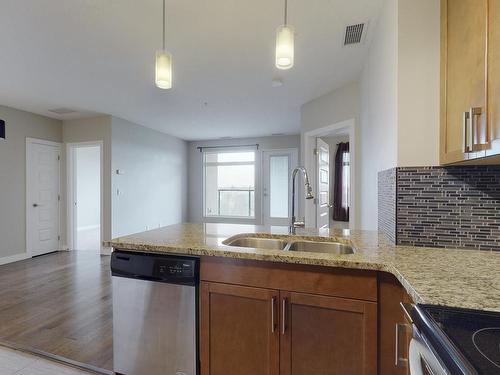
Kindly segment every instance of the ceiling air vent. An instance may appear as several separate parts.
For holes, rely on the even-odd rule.
[[[78,111],[72,110],[74,109],[64,108],[65,107],[61,108],[49,109],[49,113],[50,112],[61,115],[76,113]]]
[[[346,27],[344,41],[344,46],[356,44],[361,43],[363,39],[363,32],[365,28],[365,24],[363,23],[359,23],[361,24],[350,25]]]

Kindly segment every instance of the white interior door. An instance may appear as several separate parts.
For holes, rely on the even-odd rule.
[[[317,212],[317,228],[329,228],[329,219],[330,203],[329,205],[330,189],[329,179],[330,177],[330,154],[329,145],[318,137],[316,141],[317,159],[317,198],[316,202]]]
[[[291,172],[297,165],[297,149],[288,149],[286,150],[263,151],[263,221],[264,225],[270,225],[274,226],[289,225],[291,205]]]
[[[27,148],[27,251],[29,255],[34,256],[56,251],[60,249],[60,210],[59,206],[60,202],[60,145],[56,143],[40,140],[28,139],[26,144]]]

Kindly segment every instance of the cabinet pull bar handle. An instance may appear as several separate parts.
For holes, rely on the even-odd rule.
[[[273,296],[271,299],[271,332],[274,333],[275,331],[275,305],[276,297]]]
[[[395,366],[398,367],[399,361],[398,362],[399,356],[399,325],[397,322],[395,325]]]
[[[408,364],[408,359],[406,358],[400,357],[399,353],[400,353],[399,347],[400,345],[400,332],[401,328],[405,328],[405,329],[410,326],[406,325],[408,324],[396,323],[395,328],[395,367],[406,367]]]
[[[463,153],[465,153],[469,152],[468,139],[467,132],[468,134],[467,125],[467,121],[469,117],[469,113],[470,112],[466,111],[462,113],[464,114],[463,115],[462,119],[463,123],[463,145],[462,149]]]
[[[287,302],[287,298],[283,298],[282,303],[282,335],[285,335],[286,329],[286,314]]]
[[[474,117],[472,109],[472,107],[469,112],[468,119],[469,117],[469,123],[468,130],[469,134],[468,141],[468,148],[469,152],[472,152],[474,148]]]
[[[470,145],[470,151],[474,151],[474,146],[477,144],[475,138],[477,130],[477,116],[480,116],[482,113],[482,108],[480,107],[471,107],[469,116],[470,122],[470,132],[471,136],[469,141]]]

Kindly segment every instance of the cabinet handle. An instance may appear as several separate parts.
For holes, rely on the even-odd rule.
[[[482,114],[482,108],[480,107],[471,107],[469,113],[469,130],[470,134],[469,145],[469,150],[470,152],[474,151],[474,146],[476,145],[475,138],[476,133],[477,129],[477,120],[476,122],[477,116],[478,116]]]
[[[407,366],[408,360],[409,359],[400,357],[399,352],[400,352],[399,347],[399,340],[401,328],[406,328],[408,325],[400,323],[396,323],[395,328],[395,366],[398,367],[403,367]]]
[[[287,302],[287,298],[283,298],[282,303],[282,335],[285,335],[286,329],[286,314]]]
[[[462,113],[464,114],[463,115],[462,119],[463,123],[463,146],[462,150],[464,154],[465,153],[470,152],[468,138],[468,133],[467,124],[469,117],[469,113],[470,112],[466,111]]]
[[[275,331],[275,307],[276,297],[273,296],[271,299],[271,332],[274,333]]]

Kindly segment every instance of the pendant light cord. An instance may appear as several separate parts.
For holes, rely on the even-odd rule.
[[[162,43],[163,49],[165,52],[165,36],[166,32],[165,17],[165,0],[163,0],[163,36]]]
[[[284,25],[287,25],[287,0],[285,0],[284,18]]]

